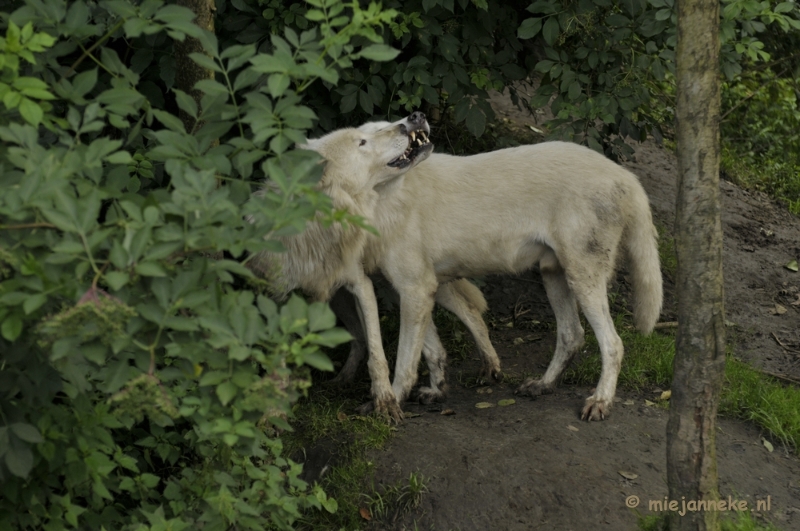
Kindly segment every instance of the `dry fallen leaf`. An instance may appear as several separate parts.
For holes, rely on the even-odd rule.
[[[645,405],[648,406],[654,406],[656,405],[655,402],[653,402],[649,400],[645,399]]]
[[[524,338],[518,337],[514,339],[513,344],[515,345],[519,345],[525,342]]]
[[[361,508],[360,507],[359,512],[362,518],[368,521],[370,521],[372,517],[371,516],[369,509],[365,508]]]
[[[636,403],[632,400],[627,400],[623,402],[623,405],[630,406],[635,404]]]
[[[342,411],[339,411],[337,414],[337,419],[340,421],[344,421],[348,419],[348,415]]]
[[[452,409],[446,409],[440,412],[441,415],[449,416],[455,414],[455,411]]]
[[[580,430],[576,427],[568,424],[567,429],[571,431],[577,432]]]
[[[662,392],[659,398],[659,400],[669,400],[671,397],[671,390],[667,390]]]
[[[513,325],[513,321],[510,321],[504,325],[505,327],[509,328],[513,328],[514,324]]]
[[[786,313],[787,309],[783,306],[779,304],[776,303],[774,308],[771,313],[774,315],[782,315]]]
[[[515,399],[504,399],[498,401],[498,405],[502,407],[507,406],[514,404],[516,403]]]
[[[798,261],[796,260],[791,260],[791,261],[787,263],[784,267],[789,270],[794,272],[798,272]]]
[[[488,387],[481,387],[483,388],[479,388],[477,391],[478,394],[490,394],[493,392],[492,388]]]
[[[491,408],[495,405],[489,402],[480,402],[475,405],[476,408],[482,409],[487,408]]]
[[[629,480],[633,480],[639,477],[638,476],[638,475],[634,473],[623,471],[619,471],[618,473],[625,478]]]
[[[772,443],[764,438],[762,438],[763,445],[764,445],[766,449],[770,452],[773,452],[774,450]]]

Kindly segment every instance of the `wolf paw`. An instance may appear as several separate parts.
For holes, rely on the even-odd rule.
[[[365,416],[374,413],[383,418],[390,424],[400,424],[404,418],[401,407],[393,397],[383,399],[377,398],[356,408],[357,414]]]
[[[611,407],[611,401],[602,400],[598,399],[591,395],[586,401],[581,414],[581,420],[590,421],[597,421],[604,420],[609,416]]]
[[[539,379],[528,378],[519,386],[515,392],[517,394],[535,397],[546,394],[550,394],[554,392],[554,386],[545,384]]]
[[[478,385],[489,385],[493,383],[498,383],[502,382],[504,375],[499,367],[484,366],[479,373],[477,381]]]
[[[422,404],[429,404],[437,402],[442,402],[446,396],[446,388],[438,389],[430,387],[421,387],[413,392],[411,399],[417,401]]]

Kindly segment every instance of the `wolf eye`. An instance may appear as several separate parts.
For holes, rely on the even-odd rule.
[[[361,139],[359,145],[360,146],[362,146],[366,144],[368,142],[364,139]]]

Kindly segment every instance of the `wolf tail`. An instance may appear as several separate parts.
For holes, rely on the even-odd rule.
[[[635,213],[631,219],[628,228],[627,248],[629,267],[632,273],[633,289],[633,306],[634,324],[641,333],[648,334],[652,331],[660,315],[663,299],[663,290],[657,242],[658,235],[652,220],[652,216],[646,194],[642,191],[637,198]]]

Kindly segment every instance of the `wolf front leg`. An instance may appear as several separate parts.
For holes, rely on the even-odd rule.
[[[429,275],[422,274],[410,286],[399,283],[395,285],[401,297],[401,316],[399,341],[393,388],[397,400],[401,403],[408,397],[417,379],[417,370],[426,335],[429,328],[435,334],[432,321],[432,312],[434,304],[434,295],[437,289],[437,284],[435,276],[431,270]]]
[[[388,364],[383,348],[381,339],[377,301],[371,281],[361,269],[359,274],[354,275],[354,279],[346,287],[355,296],[363,322],[367,339],[368,353],[368,369],[372,383],[371,390],[375,411],[382,415],[387,416],[392,422],[399,423],[403,418],[403,414],[390,382]]]

